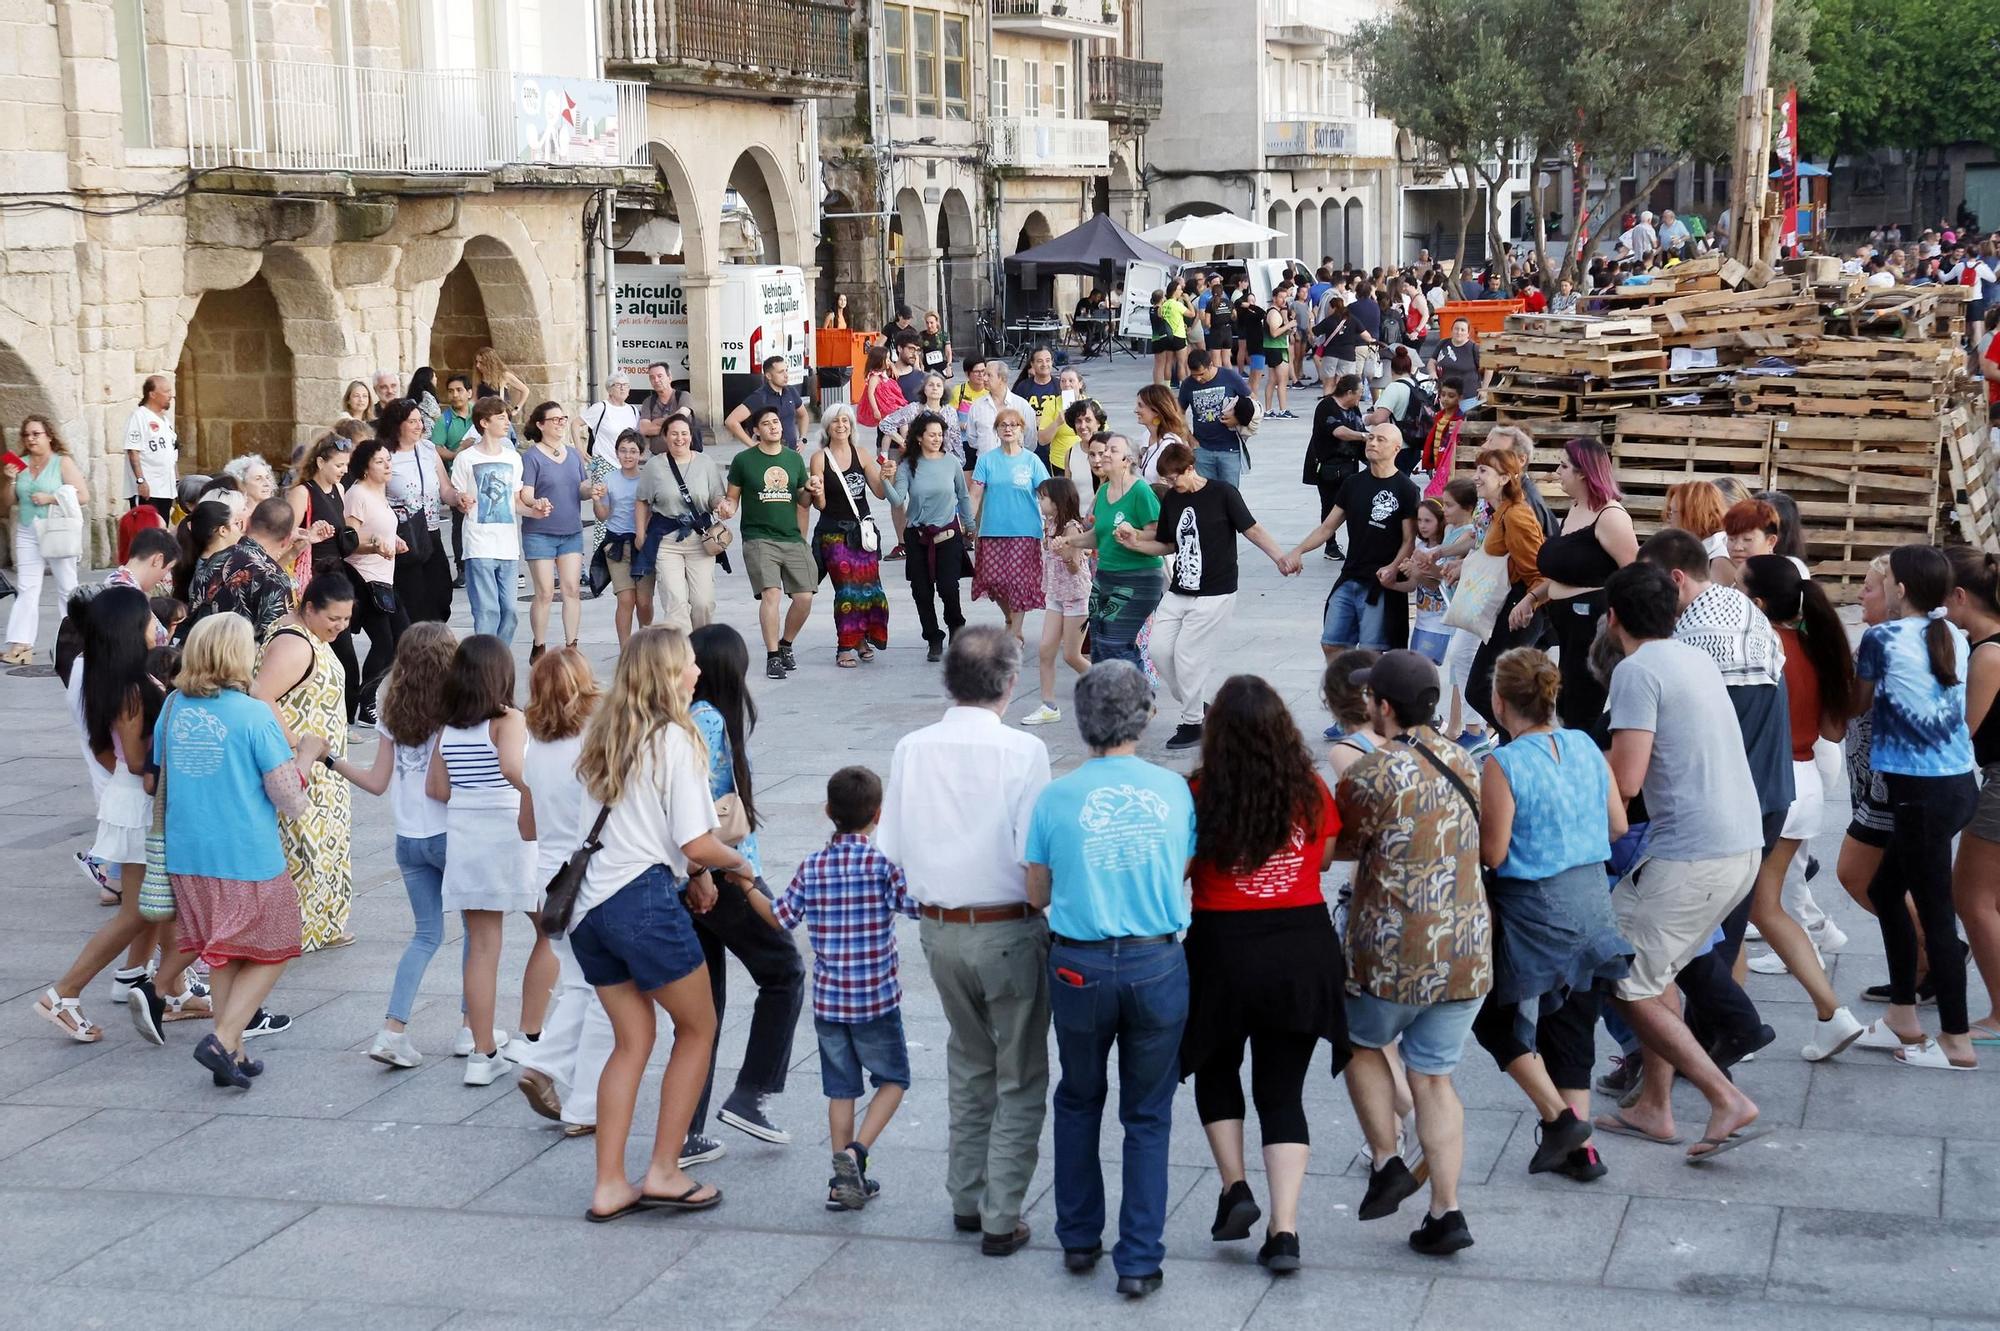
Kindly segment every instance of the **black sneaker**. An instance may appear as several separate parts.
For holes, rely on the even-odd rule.
[[[766,675],[767,679],[780,680],[788,678],[780,654],[771,653],[767,654]]]
[[[1803,874],[1804,881],[1809,883],[1815,879],[1819,873],[1821,866],[1817,858],[1809,854]]]
[[[933,642],[928,645],[926,656],[926,661],[932,663],[941,662],[944,652],[944,644],[940,642]]]
[[[840,1212],[863,1209],[861,1207],[850,1207],[838,1199],[835,1194],[839,1184],[838,1176],[828,1178],[828,1195],[823,1209],[830,1212]],[[862,1182],[864,1199],[863,1206],[869,1200],[873,1200],[881,1191],[881,1183],[863,1175]],[[971,1228],[974,1233],[980,1231],[980,1225],[976,1217]]]
[[[1580,1182],[1591,1182],[1605,1176],[1608,1172],[1594,1146],[1587,1145],[1569,1154],[1557,1171],[1570,1179]]]
[[[724,1144],[703,1134],[690,1132],[685,1138],[678,1162],[680,1168],[685,1169],[721,1158],[727,1153]]]
[[[789,1144],[792,1139],[790,1134],[772,1121],[764,1111],[767,1096],[738,1090],[728,1098],[718,1112],[719,1121],[765,1142],[782,1145]]]
[[[283,1032],[291,1028],[293,1020],[289,1015],[277,1014],[260,1007],[242,1032],[244,1039]]]
[[[361,728],[372,729],[376,727],[378,720],[376,703],[371,700],[364,703],[358,708],[354,725]]]
[[[1202,735],[1202,727],[1198,724],[1179,724],[1165,746],[1168,751],[1176,751],[1199,747]]]
[[[1365,1221],[1387,1217],[1394,1213],[1403,1202],[1422,1186],[1399,1155],[1380,1166],[1371,1168],[1368,1185],[1358,1212],[1358,1218]]]
[[[1141,1298],[1159,1290],[1163,1284],[1163,1272],[1157,1270],[1149,1274],[1119,1277],[1116,1286],[1117,1293],[1130,1298]]]
[[[1935,1006],[1937,998],[1935,982],[1927,975],[1919,982],[1917,994],[1917,1006]],[[1864,1001],[1886,1005],[1893,1001],[1893,993],[1890,985],[1886,984],[1867,987],[1862,994]]]
[[[1298,1235],[1288,1232],[1270,1233],[1257,1254],[1257,1262],[1276,1274],[1287,1274],[1295,1272],[1301,1267]]]
[[[1643,1075],[1643,1058],[1636,1052],[1630,1056],[1614,1057],[1612,1068],[1596,1080],[1594,1089],[1601,1094],[1622,1098],[1640,1087]]]
[[[1101,1244],[1088,1248],[1065,1248],[1063,1257],[1065,1269],[1072,1274],[1083,1274],[1092,1271],[1102,1257],[1104,1250]]]
[[[1537,1146],[1529,1167],[1530,1174],[1558,1171],[1573,1152],[1583,1147],[1592,1134],[1591,1125],[1581,1120],[1572,1109],[1566,1107],[1556,1120],[1540,1122],[1536,1128]]]
[[[781,643],[779,650],[779,656],[783,669],[788,672],[798,670],[798,665],[792,645],[787,643]]]
[[[126,1001],[135,1028],[143,1039],[156,1046],[164,1046],[164,1025],[165,1001],[159,994],[151,978],[141,978],[131,985],[127,992]]]
[[[1767,1024],[1763,1024],[1752,1034],[1726,1034],[1715,1037],[1707,1046],[1707,1054],[1720,1070],[1727,1071],[1746,1056],[1764,1048],[1776,1040],[1776,1031]]]
[[[1237,1241],[1247,1238],[1261,1214],[1247,1181],[1239,1180],[1222,1191],[1219,1198],[1215,1220],[1211,1228],[1212,1242]]]
[[[1323,553],[1324,559],[1336,561],[1345,560],[1345,553],[1339,545],[1330,542],[1324,548]]]
[[[1453,1210],[1440,1217],[1427,1215],[1417,1229],[1408,1238],[1412,1249],[1424,1255],[1441,1256],[1449,1255],[1474,1245],[1474,1241],[1461,1211]]]

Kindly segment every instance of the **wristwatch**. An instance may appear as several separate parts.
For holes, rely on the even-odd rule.
[[[336,771],[336,759],[330,752],[321,754],[319,760],[329,771]]]

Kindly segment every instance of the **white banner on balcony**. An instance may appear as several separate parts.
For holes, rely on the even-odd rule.
[[[521,161],[576,164],[615,165],[621,160],[617,86],[610,81],[515,73],[513,83],[517,144]]]
[[[1356,126],[1352,122],[1302,119],[1266,121],[1265,130],[1265,150],[1267,154],[1282,156],[1352,156],[1356,154],[1357,138]]]

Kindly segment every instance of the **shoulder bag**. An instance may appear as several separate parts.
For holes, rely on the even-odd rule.
[[[582,844],[554,874],[546,885],[543,904],[537,919],[543,935],[557,938],[568,931],[584,881],[589,861],[601,847],[601,835],[612,807],[607,805],[601,808]]]
[[[64,484],[55,491],[56,502],[45,507],[34,525],[39,550],[43,559],[50,560],[80,557],[83,551],[83,520],[75,488]]]
[[[749,837],[751,830],[748,814],[739,795],[733,791],[715,798],[713,802],[719,825],[714,833],[717,839],[733,847],[739,846]]]
[[[176,914],[176,902],[166,866],[166,817],[168,776],[163,754],[155,754],[157,773],[151,822],[145,841],[145,871],[138,897],[138,909],[144,919],[156,922],[172,920]],[[174,705],[174,694],[168,700],[160,731],[162,737],[169,733],[168,725]]]
[[[397,535],[405,544],[407,557],[417,564],[427,563],[432,554],[432,534],[429,526],[430,504],[429,494],[425,487],[424,474],[426,470],[423,444],[419,443],[413,453],[418,474],[418,502],[414,510],[397,513]]]
[[[690,520],[699,532],[704,551],[712,556],[721,557],[730,546],[733,536],[727,525],[716,520],[712,513],[699,509],[672,454],[665,454]]]
[[[1507,555],[1489,554],[1480,546],[1465,555],[1460,568],[1459,581],[1443,617],[1444,625],[1469,631],[1483,642],[1491,638],[1500,609],[1509,593],[1510,583]]]
[[[826,471],[831,471],[838,483],[838,487],[857,522],[859,547],[862,551],[875,552],[879,550],[880,542],[879,529],[874,519],[860,510],[846,482],[846,472],[836,469],[829,456],[825,465]],[[855,447],[850,443],[851,450]]]

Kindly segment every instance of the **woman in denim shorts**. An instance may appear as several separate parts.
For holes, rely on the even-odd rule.
[[[688,909],[708,910],[720,891],[741,891],[754,875],[748,861],[713,835],[718,824],[710,794],[704,744],[689,711],[698,672],[688,640],[678,629],[648,628],[631,636],[607,695],[593,715],[576,768],[585,788],[578,826],[591,829],[607,808],[570,925],[569,940],[584,978],[594,987],[613,1025],[614,1047],[599,1081],[596,1145],[596,1184],[587,1219],[600,1223],[644,1209],[701,1210],[720,1202],[720,1190],[698,1184],[680,1168],[680,1154],[707,1072],[717,1024],[704,958]],[[675,1037],[663,1077],[654,1147],[647,1173],[636,1185],[627,1179],[624,1161],[639,1085],[654,1043],[657,1005],[668,1013]],[[712,866],[733,879],[718,886],[708,874]]]

